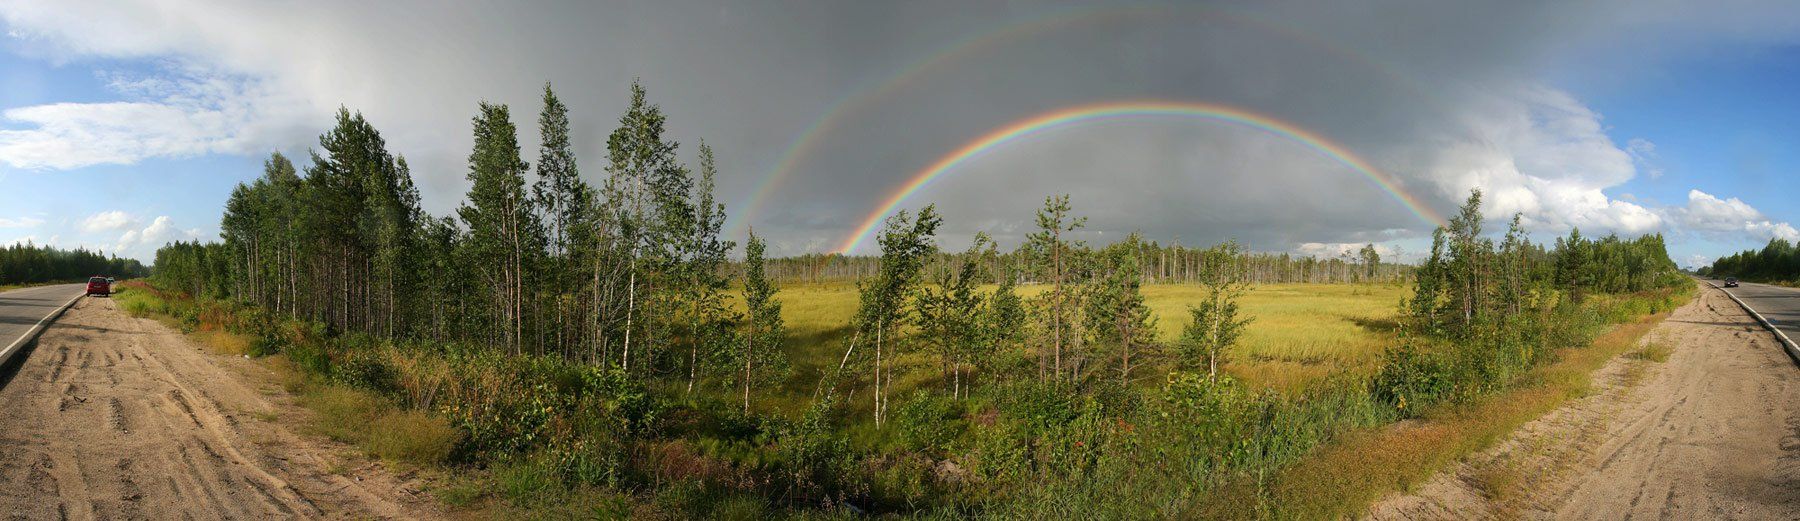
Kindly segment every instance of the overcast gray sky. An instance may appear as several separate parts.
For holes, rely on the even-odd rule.
[[[1522,211],[1540,240],[1578,225],[1590,233],[1671,233],[1685,262],[1796,233],[1786,222],[1798,216],[1741,185],[1710,182],[1738,172],[1657,140],[1667,121],[1617,126],[1596,105],[1614,105],[1631,116],[1634,85],[1661,81],[1714,57],[1790,53],[1800,34],[1795,4],[1639,2],[1100,2],[251,2],[149,1],[41,2],[0,0],[11,73],[92,84],[0,102],[0,180],[48,192],[88,171],[155,176],[174,170],[209,172],[221,188],[196,188],[192,200],[142,201],[65,217],[0,211],[24,235],[144,252],[159,238],[212,235],[225,187],[255,177],[254,161],[274,149],[302,158],[340,105],[363,112],[413,164],[431,212],[448,213],[462,197],[470,119],[479,100],[511,104],[521,129],[534,129],[540,87],[550,80],[571,108],[582,171],[592,182],[604,175],[604,142],[637,78],[664,109],[687,160],[703,138],[719,155],[721,200],[785,254],[831,249],[899,186],[945,153],[1007,123],[1075,105],[1135,98],[1224,104],[1291,122],[1360,154],[1437,212],[1448,213],[1471,187],[1488,191],[1494,219]],[[902,205],[938,204],[946,218],[944,247],[958,250],[978,230],[1015,245],[1046,194],[1070,193],[1097,241],[1139,229],[1154,239],[1199,244],[1235,237],[1258,249],[1333,254],[1340,243],[1376,242],[1417,252],[1430,228],[1369,180],[1318,151],[1261,130],[1201,118],[1149,117],[1075,125],[1006,144],[962,165]],[[749,199],[811,125],[830,123],[753,214]],[[535,158],[536,136],[526,133],[527,156]],[[1794,142],[1777,128],[1773,143]]]

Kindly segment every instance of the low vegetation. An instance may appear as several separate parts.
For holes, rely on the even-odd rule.
[[[1417,268],[1395,269],[1373,250],[1328,263],[1275,264],[1230,242],[1195,251],[1158,246],[1132,234],[1114,244],[1092,245],[1073,240],[1085,225],[1067,196],[1048,197],[1026,242],[1007,253],[983,235],[958,254],[942,253],[935,237],[942,221],[932,206],[892,216],[875,239],[881,254],[856,263],[855,284],[781,285],[758,237],[749,234],[742,263],[727,260],[735,244],[720,237],[725,207],[713,200],[714,152],[702,145],[691,171],[663,135],[664,114],[634,85],[630,107],[609,139],[605,183],[596,189],[581,180],[569,142],[567,111],[546,86],[536,182],[530,184],[507,107],[483,103],[474,119],[468,197],[453,220],[423,214],[406,165],[363,117],[343,110],[304,175],[279,154],[268,159],[264,178],[235,190],[222,221],[224,243],[176,243],[157,251],[156,290],[121,302],[132,311],[168,314],[184,330],[242,335],[245,354],[278,355],[296,374],[290,386],[319,414],[318,429],[387,459],[446,465],[465,477],[438,487],[446,502],[517,515],[709,518],[876,514],[1015,517],[1285,517],[1347,514],[1397,480],[1350,483],[1332,473],[1358,461],[1388,464],[1368,475],[1419,476],[1502,432],[1574,389],[1580,361],[1609,352],[1587,347],[1614,325],[1667,309],[1688,285],[1669,262],[1660,237],[1587,239],[1577,231],[1549,246],[1528,242],[1517,218],[1498,244],[1481,231],[1479,191],[1436,236],[1428,257]],[[1330,269],[1335,285],[1252,285],[1293,265]]]

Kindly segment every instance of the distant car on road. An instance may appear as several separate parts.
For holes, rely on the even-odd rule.
[[[91,296],[97,295],[110,296],[111,290],[111,282],[107,278],[96,276],[90,278],[87,283],[86,290],[86,295]]]
[[[1737,279],[1733,277],[1727,277],[1724,282],[1724,287],[1739,287],[1739,283]]]

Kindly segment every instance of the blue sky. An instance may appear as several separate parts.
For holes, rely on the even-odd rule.
[[[737,203],[767,176],[788,146],[823,115],[842,117],[752,223],[783,254],[822,250],[839,241],[889,189],[969,137],[1047,109],[1113,99],[1159,98],[1229,104],[1298,124],[1355,150],[1439,210],[1449,211],[1471,187],[1488,191],[1496,229],[1512,212],[1521,212],[1540,241],[1579,225],[1585,233],[1666,233],[1677,261],[1689,266],[1778,237],[1800,239],[1790,195],[1800,188],[1800,20],[1793,5],[1601,2],[1576,7],[1493,4],[1271,2],[1222,8],[1255,24],[1224,23],[1197,4],[1152,5],[1153,16],[1084,16],[1107,6],[823,3],[806,9],[698,2],[624,2],[626,8],[549,2],[513,9],[461,1],[363,12],[349,3],[274,4],[115,0],[68,6],[53,2],[0,3],[0,240],[87,247],[145,260],[166,240],[216,239],[219,213],[232,185],[253,179],[270,150],[301,159],[340,105],[362,111],[413,164],[429,211],[443,216],[459,202],[470,118],[478,99],[512,104],[521,129],[530,129],[538,89],[551,80],[574,110],[577,152],[591,182],[602,177],[603,139],[635,78],[671,115],[671,135],[685,144],[703,139],[720,152],[722,200]],[[1046,193],[1072,193],[1096,234],[1141,230],[1153,239],[1191,243],[1238,237],[1256,249],[1328,255],[1368,241],[1406,257],[1422,252],[1430,230],[1341,167],[1259,132],[1162,121],[1126,122],[1074,129],[991,153],[917,196],[948,214],[943,243],[955,250],[977,231],[1015,242]],[[1072,12],[1065,28],[1007,32],[1024,22]],[[923,71],[875,97],[866,94],[904,69]],[[983,42],[945,53],[945,42]]]

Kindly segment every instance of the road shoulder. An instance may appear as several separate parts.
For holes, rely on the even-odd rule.
[[[1464,459],[1410,492],[1387,497],[1369,509],[1373,519],[1458,519],[1508,517],[1602,518],[1793,518],[1800,514],[1800,408],[1797,374],[1778,341],[1725,295],[1708,288],[1646,336],[1644,343],[1668,348],[1666,362],[1651,356],[1619,356],[1594,373],[1589,393],[1523,426],[1493,447]]]
[[[125,316],[111,299],[82,299],[41,335],[35,348],[0,395],[10,412],[0,418],[0,515],[30,518],[434,518],[443,516],[415,478],[396,474],[332,442],[299,433],[292,425],[304,415],[264,366],[247,359],[210,354],[184,336],[154,321]]]

